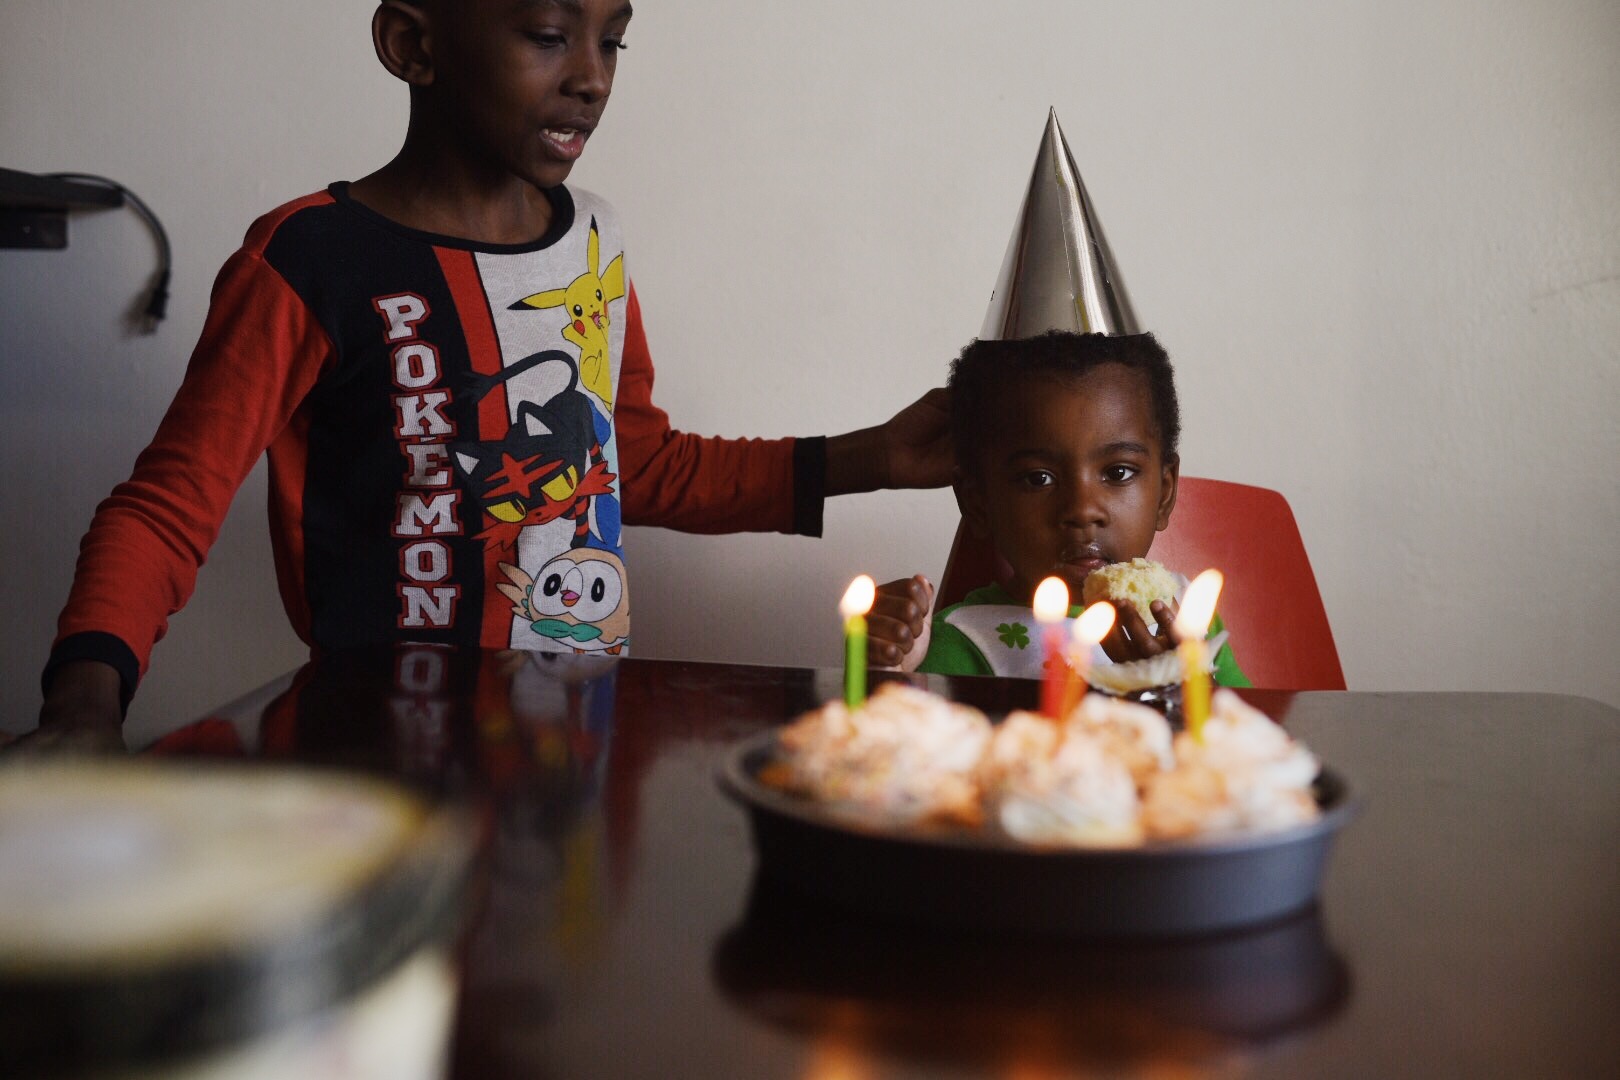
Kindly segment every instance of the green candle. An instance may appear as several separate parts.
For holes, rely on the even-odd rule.
[[[850,585],[839,606],[843,616],[846,647],[844,688],[846,706],[851,710],[860,707],[866,699],[867,647],[867,625],[865,617],[875,598],[875,582],[869,575],[859,575]]]

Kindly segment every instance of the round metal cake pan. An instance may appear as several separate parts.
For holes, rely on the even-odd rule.
[[[722,788],[748,811],[762,874],[843,909],[906,922],[980,931],[1091,937],[1157,937],[1198,935],[1265,923],[1307,908],[1318,896],[1334,838],[1360,807],[1342,776],[1324,768],[1314,787],[1322,815],[1310,824],[1269,832],[1150,844],[1124,849],[1030,847],[989,832],[884,827],[759,782],[759,771],[779,755],[776,732],[767,732],[739,744],[728,756],[718,777]]]

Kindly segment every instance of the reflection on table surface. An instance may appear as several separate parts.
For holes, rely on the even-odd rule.
[[[729,745],[840,693],[839,672],[625,659],[617,661],[422,646],[334,655],[305,667],[285,684],[160,738],[150,753],[249,756],[379,772],[478,807],[485,866],[468,935],[455,1067],[457,1076],[751,1076],[1384,1075],[1598,1071],[1620,1062],[1620,1040],[1603,1004],[1620,992],[1620,882],[1612,855],[1620,838],[1620,714],[1593,702],[1542,695],[1250,694],[1251,700],[1288,723],[1368,797],[1368,812],[1342,837],[1319,908],[1247,933],[1172,942],[1083,942],[935,934],[824,910],[756,876],[744,815],[717,792],[713,773]],[[926,685],[997,713],[1035,704],[1034,682],[930,678]],[[1549,801],[1553,782],[1577,784],[1580,798]]]
[[[1080,941],[964,935],[876,922],[818,906],[768,880],[755,880],[743,918],[725,934],[714,951],[714,975],[727,999],[765,1022],[814,1038],[841,1034],[845,1041],[924,1062],[979,1068],[998,1075],[1013,1067],[1082,1062],[1111,1067],[1208,1055],[1240,1055],[1328,1019],[1348,998],[1347,966],[1330,946],[1319,909],[1250,930],[1177,941]]]

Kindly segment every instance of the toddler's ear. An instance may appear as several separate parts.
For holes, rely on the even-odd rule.
[[[1162,531],[1167,528],[1175,505],[1179,483],[1179,455],[1170,455],[1162,465],[1161,480],[1161,492],[1157,512],[1156,531]]]
[[[988,513],[984,506],[982,490],[976,480],[966,474],[961,468],[957,467],[952,470],[951,484],[960,513],[974,536],[986,540],[990,535]]]

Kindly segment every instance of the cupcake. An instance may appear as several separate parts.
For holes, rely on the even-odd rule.
[[[1274,721],[1230,690],[1222,688],[1215,691],[1211,703],[1211,712],[1199,737],[1185,732],[1177,736],[1174,749],[1178,763],[1207,765],[1223,773],[1252,772],[1266,784],[1307,790],[1319,772],[1318,760]]]
[[[855,810],[899,824],[939,821],[974,823],[981,819],[976,769],[991,739],[992,727],[982,712],[901,683],[885,683],[858,709],[851,711],[840,701],[830,702],[783,729],[779,737],[787,755],[766,779],[826,803]]]
[[[1214,694],[1211,715],[1198,737],[1184,732],[1175,739],[1176,768],[1150,778],[1143,799],[1144,825],[1149,836],[1164,839],[1283,828],[1313,821],[1320,813],[1310,788],[1320,768],[1316,759],[1277,724],[1224,688]]]
[[[1103,743],[1110,753],[1123,763],[1140,789],[1152,774],[1172,768],[1174,761],[1171,729],[1165,716],[1154,708],[1101,694],[1087,694],[1066,720],[1070,725],[1086,732]]]
[[[1135,846],[1143,840],[1138,792],[1128,766],[1096,732],[1079,722],[1059,724],[1030,712],[1014,711],[997,728],[979,771],[979,782],[984,794],[986,815],[1011,837],[1028,844],[1097,847]]]
[[[1148,835],[1155,839],[1172,839],[1281,829],[1315,820],[1320,812],[1309,790],[1268,785],[1250,773],[1221,772],[1206,765],[1192,764],[1155,776],[1148,786],[1143,803],[1143,824]]]
[[[1087,677],[1095,690],[1154,708],[1168,719],[1179,723],[1181,686],[1184,679],[1184,666],[1178,654],[1170,652],[1135,661],[1095,665]],[[1082,600],[1087,605],[1106,599],[1117,607],[1130,606],[1136,610],[1150,629],[1157,631],[1157,620],[1150,608],[1154,601],[1175,602],[1186,582],[1159,563],[1143,558],[1136,558],[1126,562],[1110,564],[1090,573],[1082,584]],[[1218,644],[1208,652],[1213,657]]]
[[[1138,611],[1145,624],[1152,628],[1158,621],[1150,609],[1154,601],[1174,602],[1183,584],[1176,575],[1157,562],[1138,557],[1126,562],[1109,564],[1086,575],[1082,585],[1082,603],[1087,606],[1105,599],[1118,606],[1128,604]]]

